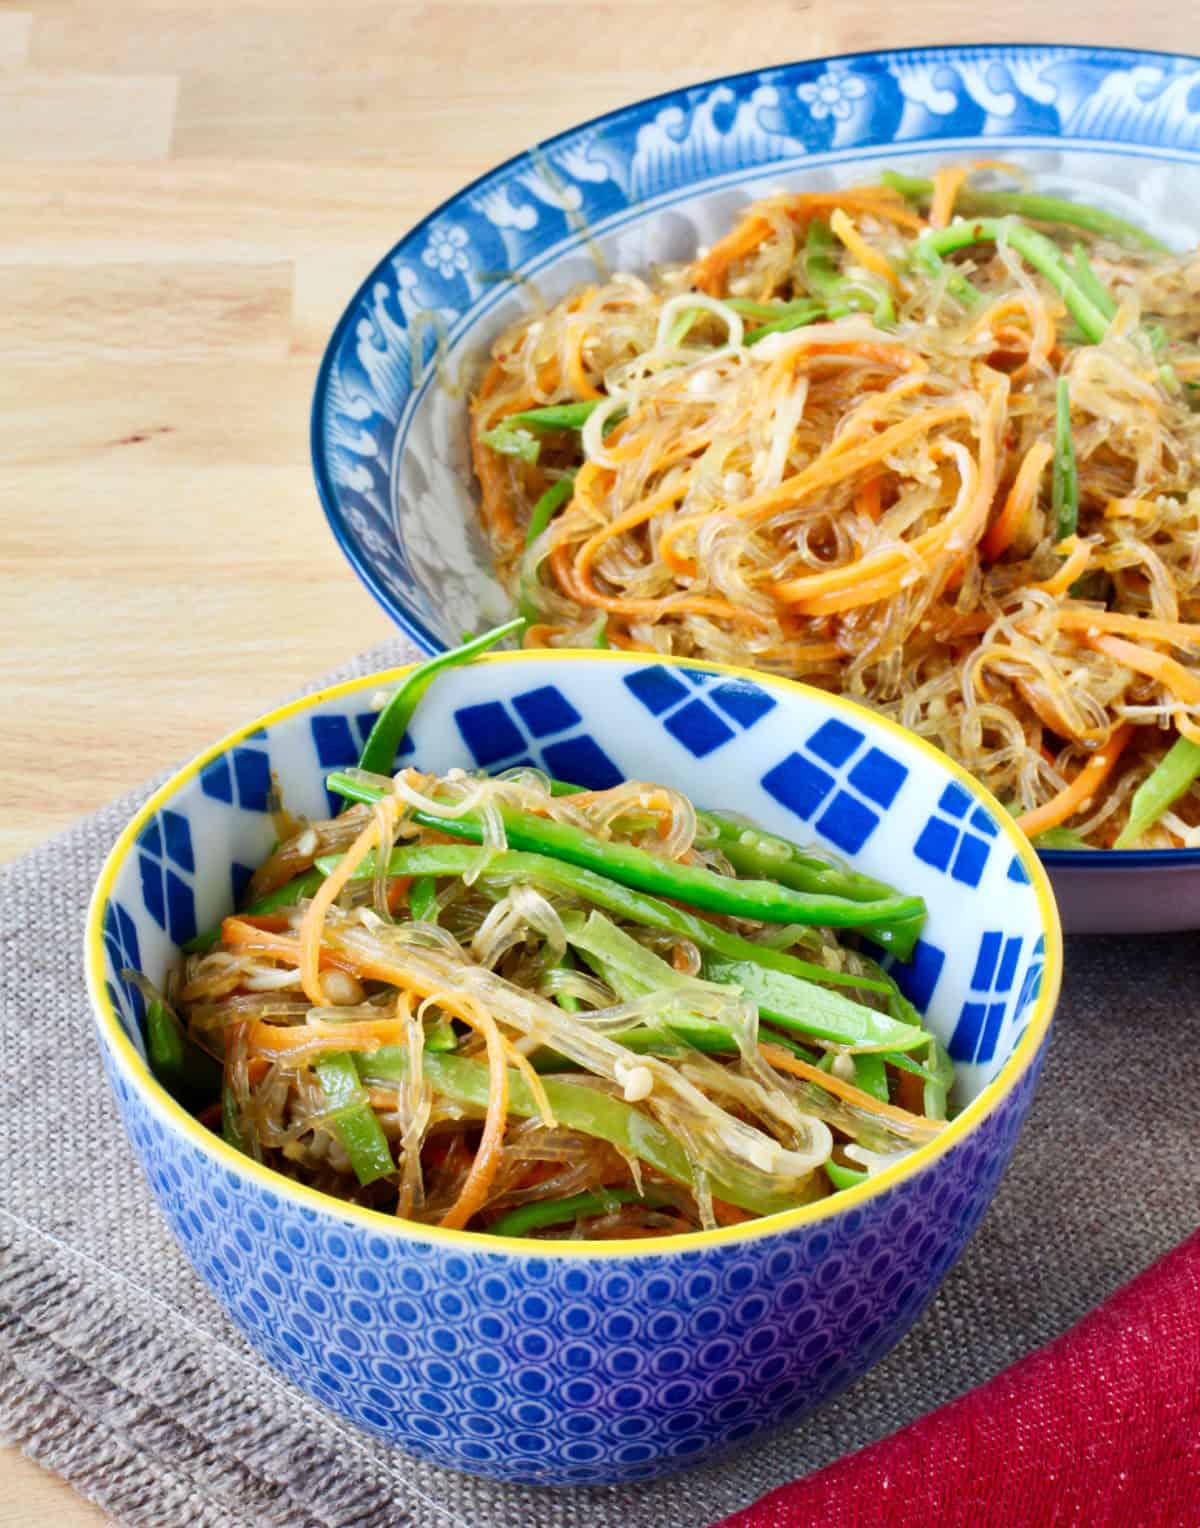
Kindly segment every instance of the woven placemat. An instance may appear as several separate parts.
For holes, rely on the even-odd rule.
[[[1191,1231],[1200,1219],[1195,1137],[1200,1080],[1200,935],[1074,940],[1069,945],[1065,988],[1042,1081],[1014,1162],[982,1227],[917,1328],[869,1376],[813,1418],[731,1459],[650,1485],[560,1491],[503,1486],[448,1473],[389,1450],[325,1412],[267,1371],[198,1281],[157,1213],[120,1128],[96,1049],[81,967],[80,936],[86,903],[105,854],[149,784],[0,871],[0,1148],[8,1176],[0,1210],[0,1430],[105,1508],[116,1522],[144,1528],[674,1528],[698,1528],[936,1406],[1049,1339]],[[407,660],[412,651],[397,640],[375,648],[332,679]]]

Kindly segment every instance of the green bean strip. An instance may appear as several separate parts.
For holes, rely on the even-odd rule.
[[[571,471],[551,485],[534,504],[526,531],[525,542],[527,549],[545,532],[557,511],[567,503],[572,496],[575,472]],[[523,620],[531,626],[537,622],[541,613],[537,598],[538,572],[536,567],[527,575],[523,563],[519,583],[519,612]]]
[[[954,1064],[946,1048],[936,1036],[929,1036],[928,1060],[933,1074],[933,1080],[926,1081],[923,1093],[924,1112],[927,1118],[945,1120],[948,1116],[949,1093],[955,1079]]]
[[[397,752],[418,704],[435,678],[445,670],[464,664],[522,629],[526,623],[523,617],[518,617],[467,642],[459,647],[437,655],[420,664],[408,674],[377,717],[358,761],[358,768],[374,773],[387,774],[392,770]]]
[[[149,1066],[157,1081],[178,1101],[190,1107],[207,1105],[220,1093],[223,1069],[217,1060],[199,1047],[186,1032],[172,1009],[164,1002],[153,998],[147,1003],[145,1022],[146,1049]]]
[[[431,875],[422,875],[414,878],[409,890],[408,902],[410,918],[415,922],[437,922],[436,901],[437,897],[436,878]]]
[[[902,1051],[921,1045],[927,1038],[925,1030],[898,1022],[885,1013],[848,1000],[839,993],[801,982],[783,973],[767,970],[752,962],[733,962],[711,957],[704,962],[705,979],[739,989],[773,1025],[844,1046]]]
[[[1036,221],[1076,227],[1115,241],[1164,252],[1166,245],[1134,224],[1095,207],[1065,199],[1042,194],[1014,191],[980,190],[963,186],[956,198],[955,209],[968,217],[974,214],[1001,216],[1013,214]],[[933,180],[888,171],[881,175],[880,180],[909,200],[924,203],[933,198]]]
[[[878,1053],[861,1053],[854,1056],[855,1085],[874,1098],[886,1104],[890,1097],[884,1057]]]
[[[1035,269],[1047,279],[1063,299],[1086,339],[1092,343],[1100,343],[1109,325],[1106,316],[1088,297],[1078,284],[1053,242],[1044,235],[1015,219],[978,217],[954,223],[943,229],[929,230],[918,239],[914,251],[918,261],[934,256],[940,262],[945,255],[977,243],[1007,243]]]
[[[573,489],[575,474],[573,470],[560,478],[543,493],[534,504],[526,531],[526,546],[531,545],[547,528],[555,513],[570,499]]]
[[[258,899],[242,911],[247,914],[256,916],[294,905],[312,895],[324,880],[324,873],[314,868],[300,874],[284,885]],[[220,924],[195,936],[180,947],[183,954],[205,953],[220,941],[221,933]]]
[[[528,426],[542,430],[581,430],[591,415],[605,398],[564,404],[551,405],[520,411],[505,417],[502,424]]]
[[[1056,538],[1059,542],[1075,534],[1078,526],[1079,498],[1079,485],[1077,464],[1071,428],[1069,382],[1067,378],[1059,377],[1056,391],[1056,419],[1052,476],[1052,513]]]
[[[725,915],[765,922],[871,929],[874,940],[900,953],[911,952],[919,928],[912,921],[925,913],[923,899],[896,894],[873,901],[858,902],[820,892],[807,893],[771,881],[730,878],[697,866],[668,862],[630,844],[605,841],[571,825],[499,805],[507,840],[515,849],[541,854],[593,871],[622,884]],[[455,818],[414,809],[411,821],[477,844],[483,841],[483,824],[469,815]],[[327,776],[326,785],[336,792],[360,799],[364,787],[377,798],[381,790],[338,770]]]
[[[792,841],[716,812],[696,808],[697,822],[706,831],[700,841],[704,847],[716,846],[739,874],[777,881],[799,890],[820,891],[858,901],[871,901],[897,894],[894,887],[803,849]],[[559,797],[580,793],[586,788],[551,778],[550,787],[552,796]],[[890,990],[890,983],[880,983],[875,990]]]
[[[509,850],[494,855],[480,879],[487,885],[529,884],[575,896],[627,921],[673,933],[696,944],[699,948],[733,960],[744,961],[827,986],[891,992],[887,983],[826,968],[744,938],[672,904],[625,886],[592,871],[540,855]],[[464,845],[403,846],[392,851],[388,866],[389,875],[461,875],[477,863],[477,851]],[[374,874],[374,857],[371,853],[356,869],[352,879],[365,879]],[[341,856],[319,858],[318,867],[328,873]]]
[[[1097,309],[1110,321],[1117,311],[1117,303],[1095,272],[1091,264],[1084,246],[1077,242],[1072,248],[1072,273],[1077,284]]]
[[[331,1113],[330,1120],[350,1160],[351,1165],[360,1183],[365,1186],[396,1171],[385,1135],[363,1087],[351,1053],[336,1053],[319,1058],[313,1064],[313,1069],[320,1082]]]
[[[510,1236],[526,1236],[532,1231],[580,1219],[610,1213],[623,1204],[638,1203],[653,1207],[670,1203],[670,1198],[651,1192],[640,1194],[632,1190],[604,1188],[553,1201],[524,1204],[508,1211],[484,1228],[487,1234]]]
[[[1131,800],[1128,821],[1114,845],[1115,849],[1129,849],[1183,795],[1200,776],[1200,745],[1181,735],[1151,773],[1136,790]]]
[[[895,313],[891,295],[885,284],[870,277],[852,279],[844,275],[834,257],[836,242],[828,223],[815,218],[808,224],[803,262],[805,279],[810,291],[820,299],[830,319],[840,318],[852,312],[869,310],[878,326],[888,328],[895,323]]]
[[[621,1099],[551,1075],[543,1083],[552,1112],[560,1125],[599,1138],[653,1166],[672,1180],[694,1190],[694,1181],[685,1151],[678,1140],[652,1118]],[[424,1055],[422,1071],[434,1090],[453,1102],[484,1113],[490,1094],[488,1064],[458,1055]],[[766,1178],[761,1186],[727,1180],[715,1173],[708,1179],[714,1195],[763,1216],[796,1207],[796,1197],[772,1187]],[[406,1047],[386,1046],[356,1059],[363,1080],[395,1084],[406,1077],[408,1058]],[[540,1113],[524,1076],[512,1069],[508,1071],[509,1113],[526,1119]]]
[[[782,304],[785,310],[770,320],[747,332],[744,337],[744,344],[750,347],[769,334],[786,332],[818,322],[826,316],[824,308],[819,304],[812,303],[802,304]]]
[[[835,1162],[831,1159],[824,1164],[824,1169],[835,1191],[840,1191],[853,1187],[867,1179],[869,1175],[865,1170],[857,1170],[849,1168]]]

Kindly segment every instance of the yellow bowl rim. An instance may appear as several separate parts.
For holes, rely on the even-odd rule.
[[[101,1037],[122,1070],[165,1122],[222,1166],[239,1172],[278,1197],[354,1223],[366,1231],[404,1241],[416,1240],[471,1253],[497,1253],[552,1259],[653,1257],[754,1241],[804,1227],[860,1207],[925,1169],[976,1131],[1021,1080],[1038,1055],[1053,1016],[1062,981],[1062,929],[1049,878],[1029,840],[992,795],[963,768],[931,744],[896,723],[849,700],[784,677],[757,672],[741,666],[643,654],[645,660],[747,680],[763,688],[798,693],[898,737],[925,754],[988,809],[1022,865],[1037,900],[1045,943],[1043,975],[1039,994],[1021,1040],[996,1077],[936,1137],[893,1166],[855,1186],[796,1209],[726,1227],[647,1240],[599,1242],[539,1242],[422,1225],[339,1200],[287,1178],[245,1156],[202,1125],[157,1082],[126,1035],[110,999],[104,977],[103,915],[115,880],[147,822],[213,760],[253,734],[337,697],[396,683],[417,665],[411,664],[347,680],[287,702],[231,732],[193,758],[153,792],[117,838],[102,867],[88,910],[84,940],[85,977]],[[489,654],[473,660],[484,665],[529,662],[627,662],[638,655],[612,651],[530,649]]]

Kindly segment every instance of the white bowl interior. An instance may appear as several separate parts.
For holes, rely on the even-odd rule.
[[[857,707],[781,681],[756,681],[694,666],[656,664],[638,656],[550,657],[509,655],[448,672],[427,692],[400,758],[440,772],[456,765],[500,770],[528,760],[560,777],[600,787],[622,777],[651,779],[679,787],[703,806],[737,812],[802,843],[815,842],[883,880],[926,899],[930,914],[914,960],[895,972],[957,1061],[957,1103],[967,1104],[996,1076],[1020,1040],[1040,984],[1047,946],[1059,938],[1052,902],[1036,857],[1003,813],[933,750]],[[375,716],[370,707],[380,681],[370,679],[300,702],[188,768],[160,801],[116,871],[104,917],[106,979],[123,1027],[140,1051],[141,999],[120,972],[130,966],[161,982],[182,941],[224,916],[277,838],[266,795],[272,782],[293,814],[329,816],[324,774],[354,761]]]

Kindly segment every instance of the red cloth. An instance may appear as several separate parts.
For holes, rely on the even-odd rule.
[[[1076,1327],[974,1391],[799,1482],[778,1489],[715,1528],[969,1528],[1196,1528],[1200,1523],[1200,1231],[1086,1316]]]

